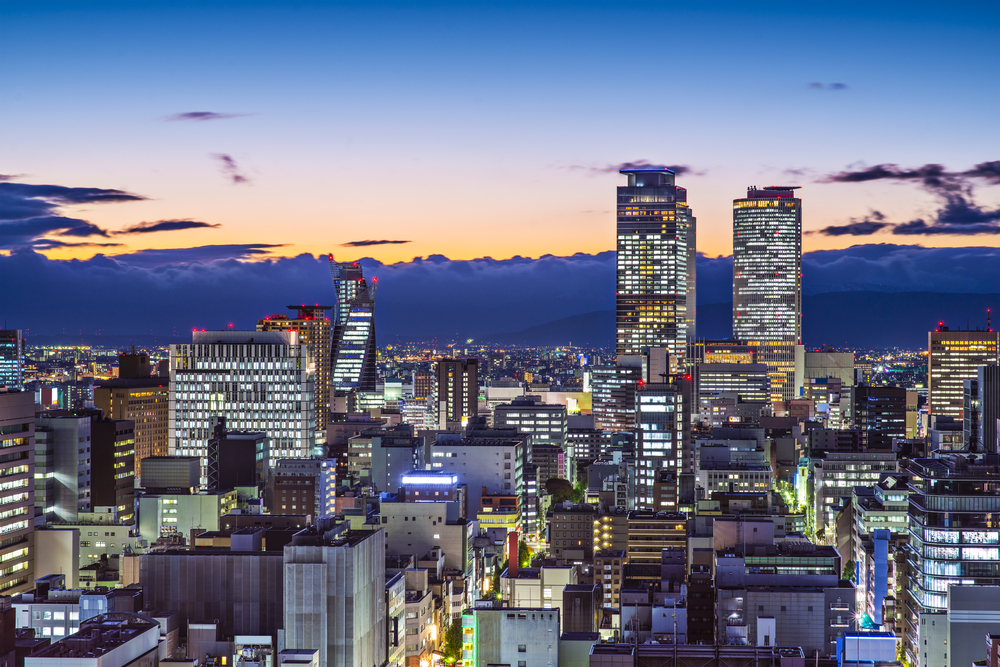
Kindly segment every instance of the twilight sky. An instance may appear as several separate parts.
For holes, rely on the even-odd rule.
[[[254,248],[220,257],[291,256],[332,252],[340,259],[371,257],[387,264],[438,253],[456,260],[593,253],[614,249],[614,165],[642,161],[687,167],[679,177],[699,222],[698,249],[711,256],[731,253],[731,200],[751,184],[803,185],[805,250],[838,249],[861,243],[994,247],[1000,245],[999,71],[997,57],[1000,4],[993,2],[598,3],[53,2],[0,2],[0,255],[31,248],[55,260],[207,246]],[[172,254],[143,254],[129,260],[132,267]]]

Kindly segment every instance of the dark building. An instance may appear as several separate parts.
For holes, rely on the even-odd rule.
[[[208,442],[207,471],[209,492],[233,489],[240,487],[256,487],[262,496],[266,488],[269,465],[269,442],[265,433],[255,433],[227,430],[225,417],[217,416],[211,418],[212,428],[212,435]]]
[[[413,395],[414,399],[425,399],[433,394],[434,382],[434,373],[427,371],[413,371]]]
[[[179,493],[193,493],[200,485],[200,458],[196,456],[150,456],[146,461],[149,465],[144,465],[140,477],[140,485],[148,494]]]
[[[435,412],[438,418],[438,428],[445,428],[449,422],[460,424],[465,420],[478,414],[479,385],[478,380],[478,360],[474,358],[466,359],[456,359],[449,358],[439,360],[436,365]]]
[[[1000,418],[1000,366],[980,366],[977,370],[976,379],[964,380],[963,421],[963,440],[973,453],[998,453],[997,423]]]
[[[135,462],[135,423],[130,420],[94,419],[91,425],[91,506],[115,506],[120,520],[124,523],[130,524],[134,522],[135,480],[134,468]]]
[[[143,588],[148,609],[177,610],[181,616],[181,628],[191,624],[218,623],[219,632],[225,637],[240,635],[268,635],[274,637],[282,626],[283,586],[283,553],[279,551],[173,550],[148,552],[139,557],[139,582]]]
[[[600,585],[570,584],[563,589],[563,603],[561,612],[563,616],[563,632],[595,633],[600,629],[600,624],[602,604],[602,589]]]
[[[906,438],[906,389],[899,387],[878,387],[861,384],[855,388],[855,426],[861,430],[861,443],[862,451],[892,451],[892,442],[894,438]]]

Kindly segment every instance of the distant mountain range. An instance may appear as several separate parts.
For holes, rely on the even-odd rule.
[[[985,327],[987,307],[1000,314],[1000,293],[984,294],[953,294],[926,292],[897,292],[849,291],[803,296],[803,340],[808,347],[817,347],[824,344],[859,349],[894,348],[923,349],[927,344],[927,334],[941,321],[952,328]],[[484,336],[478,339],[497,343],[548,346],[572,343],[585,346],[597,347],[614,345],[615,311],[604,310],[563,318],[518,331]],[[732,303],[714,303],[699,306],[697,332],[698,338],[723,339],[731,336]]]

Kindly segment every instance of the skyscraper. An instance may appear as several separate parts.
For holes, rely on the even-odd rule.
[[[5,330],[0,330],[0,389],[21,390],[23,383],[23,339],[21,330]]]
[[[0,533],[3,537],[0,547],[0,562],[4,563],[0,575],[0,592],[6,596],[32,589],[34,552],[35,456],[35,406],[33,392],[0,392],[0,448],[4,452],[0,467],[4,487],[3,512],[0,516]]]
[[[617,317],[617,355],[639,355],[644,348],[666,347],[669,355],[680,358],[685,355],[687,341],[695,335],[696,300],[695,289],[696,221],[688,207],[686,189],[675,185],[675,173],[663,166],[620,170],[628,176],[628,185],[617,187],[617,282],[616,287]]]
[[[773,401],[788,401],[795,397],[795,346],[801,342],[801,199],[794,197],[796,187],[773,186],[761,188],[750,186],[745,199],[734,199],[733,207],[733,336],[756,348],[756,362],[767,364]]]
[[[373,278],[371,284],[366,282],[359,262],[337,263],[330,254],[329,261],[337,299],[334,314],[333,336],[330,359],[332,373],[331,382],[334,390],[355,390],[367,392],[375,392],[377,377],[376,363],[377,357],[374,318],[377,278]]]
[[[292,305],[286,307],[297,312],[293,319],[283,314],[271,315],[257,322],[257,331],[297,331],[299,335],[299,342],[310,347],[311,355],[315,362],[316,430],[324,432],[330,420],[331,372],[331,323],[325,312],[332,307],[317,304],[313,306],[303,305],[298,306]]]
[[[977,379],[979,366],[993,366],[998,364],[998,331],[953,331],[942,324],[928,335],[928,403],[930,415],[939,417],[946,416],[961,421],[963,417],[964,380]]]
[[[435,363],[435,387],[438,428],[445,429],[449,422],[460,424],[469,418],[478,414],[479,385],[478,380],[478,358],[460,359],[444,358]]]

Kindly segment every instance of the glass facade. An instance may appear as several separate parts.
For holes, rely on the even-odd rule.
[[[801,199],[794,197],[794,187],[771,186],[766,188],[748,187],[747,198],[733,201],[733,336],[757,348],[756,361],[768,365],[772,400],[787,401],[795,398],[794,366],[795,346],[801,342]]]
[[[0,330],[0,388],[20,391],[23,386],[23,339],[21,330]]]
[[[675,185],[673,172],[666,168],[622,170],[628,177],[628,186],[617,187],[617,355],[639,355],[644,348],[663,347],[678,358],[685,356],[687,340],[695,335],[696,299],[695,288],[696,220],[687,206],[687,189]]]
[[[644,384],[639,387],[636,397],[636,417],[637,448],[635,504],[637,509],[661,509],[654,506],[654,481],[659,470],[666,469],[674,473],[684,472],[685,440],[685,426],[691,417],[685,413],[685,403],[681,386],[674,384]]]
[[[337,263],[331,254],[329,261],[337,299],[334,315],[333,339],[331,349],[332,389],[374,392],[376,388],[377,376],[376,366],[377,358],[374,322],[374,315],[377,279],[372,279],[371,285],[365,280],[360,263]]]
[[[928,401],[930,414],[937,416],[949,416],[961,421],[963,417],[964,381],[978,379],[978,367],[983,366],[995,366],[998,362],[998,331],[952,331],[943,326],[928,334]]]

